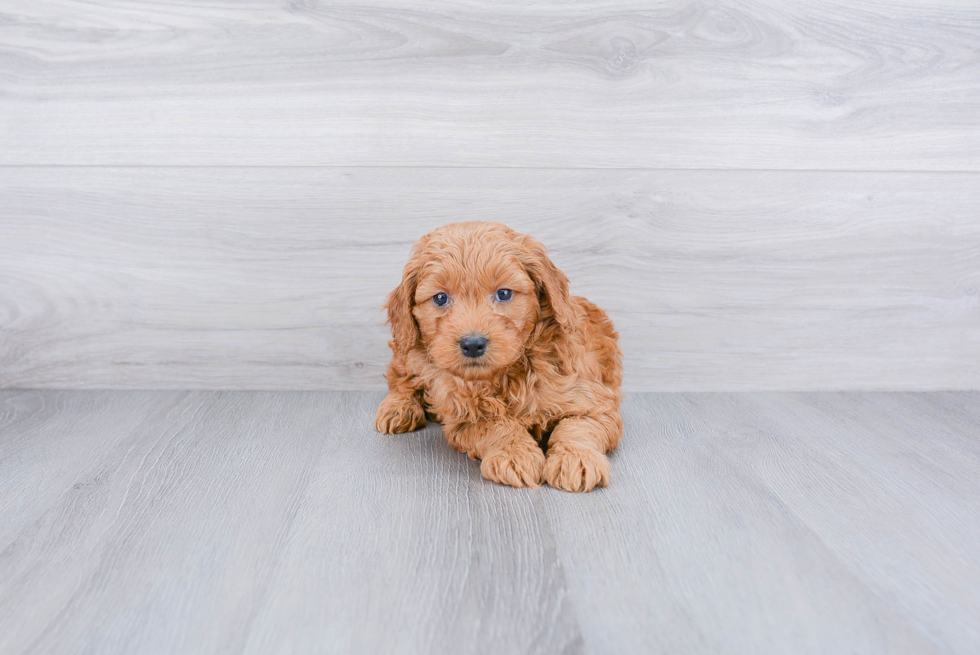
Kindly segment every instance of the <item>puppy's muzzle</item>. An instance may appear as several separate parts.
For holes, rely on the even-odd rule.
[[[487,338],[481,334],[470,334],[462,337],[459,341],[459,346],[464,356],[471,358],[476,358],[482,356],[486,350],[488,342]]]

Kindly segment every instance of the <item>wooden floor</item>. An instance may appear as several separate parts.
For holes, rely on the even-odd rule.
[[[587,495],[500,487],[480,479],[478,465],[448,448],[437,425],[407,436],[381,437],[370,429],[377,393],[274,392],[0,391],[0,652],[5,653],[654,653],[977,653],[980,645],[980,393],[633,394],[624,405],[627,435],[613,460],[612,486]]]

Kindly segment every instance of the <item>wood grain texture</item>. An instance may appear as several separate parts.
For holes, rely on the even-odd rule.
[[[625,437],[613,460],[612,486],[586,495],[500,487],[480,479],[478,465],[448,448],[437,425],[409,435],[382,438],[370,428],[379,393],[0,391],[0,652],[20,653],[500,653],[975,653],[980,647],[980,564],[980,507],[979,393],[633,394],[624,403]]]
[[[375,434],[366,420],[380,399],[373,394],[233,393],[0,394],[0,476],[7,487],[0,503],[4,541],[0,546],[0,650],[5,653],[37,652],[254,653],[346,652],[354,653],[581,652],[581,644],[550,538],[530,497],[481,480],[476,464],[452,451],[435,428],[394,440]],[[65,435],[97,445],[97,454],[78,460],[70,448],[58,447]],[[50,497],[44,504],[34,501],[39,486]],[[128,423],[134,411],[146,414],[142,423]],[[105,431],[124,433],[122,438],[106,439]]]
[[[5,168],[0,178],[0,387],[159,388],[379,389],[389,352],[380,304],[397,282],[412,242],[432,227],[456,220],[501,220],[542,240],[572,281],[572,290],[608,309],[621,333],[628,390],[891,389],[980,389],[980,178],[977,174],[446,169],[122,168]]]
[[[702,419],[701,405],[727,401],[728,421],[744,419],[740,395],[651,394],[631,397],[624,415],[627,428],[623,444],[613,460],[613,482],[608,491],[571,503],[553,493],[542,496],[553,520],[562,564],[576,573],[567,576],[571,595],[577,600],[591,652],[716,653],[954,652],[953,641],[940,648],[910,626],[889,596],[878,595],[824,543],[825,533],[812,528],[748,467],[726,455],[734,435]],[[827,494],[834,496],[821,477],[780,479],[781,483],[802,485],[817,504]],[[856,506],[825,528],[830,531],[852,528],[852,517],[861,511]],[[799,421],[787,439],[808,440],[809,426]],[[910,528],[909,518],[899,511],[881,519],[894,521],[893,527]],[[764,440],[770,435],[749,430],[742,440]],[[879,552],[869,543],[865,556],[873,559]],[[928,564],[912,560],[909,564],[917,569]],[[969,593],[965,584],[958,589],[960,597]],[[781,399],[781,395],[767,394],[763,398]],[[849,438],[844,428],[835,436]],[[877,420],[872,412],[864,420]]]
[[[745,0],[722,5],[694,0],[624,0],[544,3],[459,1],[448,3],[277,1],[214,0],[193,6],[138,0],[94,4],[77,0],[6,0],[0,22],[0,164],[606,167],[897,170],[980,170],[980,8],[974,1],[954,0],[875,2]]]

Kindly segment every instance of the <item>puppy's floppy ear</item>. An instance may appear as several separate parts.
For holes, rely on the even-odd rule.
[[[387,297],[385,304],[393,340],[389,343],[395,353],[406,354],[416,346],[421,336],[415,319],[412,313],[414,305],[414,297],[420,272],[424,261],[422,251],[427,241],[427,237],[423,237],[414,246],[410,257],[404,268],[402,281]]]
[[[546,312],[550,309],[551,314],[562,329],[567,333],[571,332],[576,322],[575,313],[570,301],[568,290],[568,279],[562,271],[557,268],[547,255],[545,247],[534,238],[524,235],[518,235],[517,240],[522,249],[521,260],[528,274],[535,283],[542,307]]]

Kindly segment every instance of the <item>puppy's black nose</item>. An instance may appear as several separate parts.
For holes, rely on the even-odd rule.
[[[488,341],[486,337],[480,334],[470,334],[462,337],[459,341],[460,348],[466,357],[474,358],[482,356],[485,353]]]

